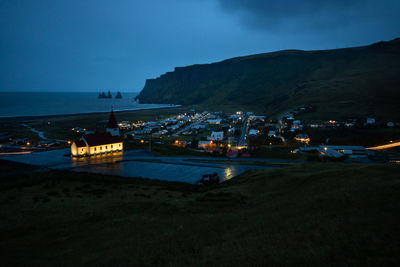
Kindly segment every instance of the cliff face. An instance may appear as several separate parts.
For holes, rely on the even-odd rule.
[[[385,113],[389,114],[394,112],[400,116],[399,102],[400,98],[400,38],[389,42],[381,42],[369,46],[343,49],[318,51],[304,51],[294,50],[248,56],[230,59],[217,63],[176,68],[174,72],[169,72],[155,79],[147,80],[144,88],[138,97],[141,103],[166,103],[186,105],[197,104],[204,104],[209,106],[230,105],[237,105],[268,110],[281,110],[289,107],[308,104],[313,104],[323,109],[336,108],[337,112],[348,113],[355,112],[372,114],[382,112],[380,108],[385,108]]]

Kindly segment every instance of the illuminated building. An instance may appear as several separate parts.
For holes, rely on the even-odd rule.
[[[74,156],[90,156],[102,154],[115,152],[119,152],[123,150],[123,145],[122,140],[119,136],[119,130],[115,118],[113,111],[111,111],[109,121],[105,133],[96,133],[84,135],[78,140],[71,143],[71,154]]]

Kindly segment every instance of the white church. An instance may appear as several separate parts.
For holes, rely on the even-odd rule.
[[[123,145],[122,140],[119,133],[119,128],[113,111],[111,111],[108,123],[107,124],[105,133],[98,133],[83,135],[79,140],[75,141],[71,144],[71,152],[72,156],[78,157],[83,156],[90,156],[102,154],[115,152],[119,152],[123,150]]]

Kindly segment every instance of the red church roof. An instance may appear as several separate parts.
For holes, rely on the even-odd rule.
[[[122,141],[120,137],[118,136],[112,136],[108,133],[97,133],[93,134],[89,134],[82,137],[85,139],[89,146],[95,146],[108,144],[117,143]]]
[[[75,141],[76,146],[79,147],[86,147],[86,146],[85,142],[81,140],[76,140],[78,141]]]
[[[113,111],[111,111],[108,123],[107,124],[107,128],[118,128],[117,122]]]

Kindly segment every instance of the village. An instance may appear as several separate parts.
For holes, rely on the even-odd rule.
[[[100,120],[96,122],[96,128],[90,129],[83,125],[76,125],[70,129],[69,139],[55,139],[47,138],[45,134],[26,124],[22,125],[40,137],[39,142],[29,138],[14,138],[4,133],[0,135],[2,152],[11,150],[15,153],[23,153],[27,151],[39,151],[71,146],[71,156],[87,156],[138,148],[151,151],[159,146],[163,146],[165,151],[174,147],[179,149],[179,153],[184,155],[188,152],[229,158],[270,157],[257,152],[261,149],[273,151],[281,150],[285,152],[287,158],[296,158],[301,154],[306,156],[308,160],[347,160],[351,158],[353,162],[357,160],[366,161],[376,159],[374,150],[360,144],[354,144],[340,138],[333,138],[336,132],[339,136],[343,131],[359,130],[393,129],[400,127],[400,123],[391,121],[378,121],[374,118],[335,120],[301,120],[302,115],[313,112],[313,106],[307,106],[287,111],[273,119],[269,119],[264,115],[251,112],[237,111],[233,113],[203,111],[199,112],[193,109],[170,116],[160,116],[158,120],[122,120],[118,121],[113,111],[110,112],[108,120]],[[395,148],[399,144],[392,140],[384,140],[379,144]],[[51,128],[51,120],[46,125]],[[329,133],[328,137],[323,136],[325,132]],[[273,157],[274,153],[266,153]],[[390,161],[397,162],[397,158]]]

